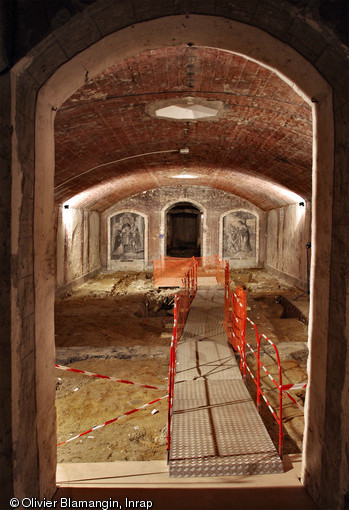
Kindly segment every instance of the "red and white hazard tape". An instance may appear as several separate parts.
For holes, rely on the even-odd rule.
[[[288,391],[285,392],[286,394],[297,407],[304,413],[304,407],[297,401],[296,401]]]
[[[256,357],[257,357],[255,351],[247,341],[246,340],[246,344],[255,356]]]
[[[58,444],[57,443],[57,447],[67,443],[85,435],[91,432],[104,427],[122,418],[132,414],[161,400],[168,397],[168,395],[159,398],[141,406],[125,413],[100,425],[94,426],[88,430]]]
[[[284,391],[286,390],[290,390],[305,389],[307,385],[307,383],[298,383],[294,384],[289,384],[283,385],[279,388]]]
[[[253,374],[248,365],[246,363],[245,366],[249,373],[251,377],[256,383],[257,385],[256,379]]]
[[[276,386],[278,389],[279,387],[279,386],[275,379],[274,378],[266,368],[264,365],[261,365],[263,369],[268,376],[271,380]]]
[[[270,345],[275,346],[275,343],[273,342],[263,333],[261,336],[261,337],[265,337],[264,338]]]
[[[88,376],[98,378],[105,379],[120,383],[138,386],[143,388],[159,390],[164,390],[166,386],[160,387],[156,387],[154,386],[137,383],[126,380],[118,379],[113,377],[97,374],[82,370],[55,364],[55,368],[59,369],[60,370],[68,371]]]
[[[274,410],[267,399],[263,393],[262,391],[261,394],[270,411],[274,417],[278,424],[280,421]]]

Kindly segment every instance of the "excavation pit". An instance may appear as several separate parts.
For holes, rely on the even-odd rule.
[[[171,307],[174,289],[158,289],[153,286],[151,273],[123,273],[119,272],[100,275],[56,301],[56,363],[73,368],[129,381],[159,387],[163,390],[152,390],[56,369],[57,384],[56,399],[58,444],[94,427],[167,394],[169,350],[172,334],[173,318]],[[58,462],[106,462],[144,460],[165,460],[166,453],[167,397],[158,402],[97,430],[88,433],[58,447]],[[275,313],[274,305],[283,308],[277,301],[281,291],[288,294],[287,300],[300,291],[283,285],[263,270],[251,270],[248,276],[244,277],[247,286],[252,284],[252,289],[247,291],[250,309],[248,313],[272,339],[279,341],[287,373],[295,378],[306,378],[305,366],[307,357],[305,324],[299,321],[303,329],[302,336],[292,343],[277,338],[272,317]],[[300,451],[302,445],[303,425],[301,414],[292,404],[286,413],[290,439],[285,442],[291,452]],[[267,428],[271,433],[274,426],[272,420],[266,419]],[[253,284],[258,288],[258,292],[253,292]],[[285,353],[283,349],[286,344],[289,351]],[[270,295],[277,288],[277,295]],[[239,270],[240,275],[248,273]]]

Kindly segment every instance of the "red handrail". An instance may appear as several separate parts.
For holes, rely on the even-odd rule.
[[[276,345],[264,334],[259,335],[257,326],[252,320],[247,317],[246,294],[243,288],[239,286],[233,293],[231,290],[231,283],[229,279],[229,265],[226,264],[225,283],[224,322],[226,333],[235,351],[240,352],[240,368],[244,381],[246,380],[246,370],[249,374],[257,387],[256,407],[260,413],[261,396],[271,412],[277,423],[279,428],[279,454],[282,459],[283,452],[283,440],[284,434],[282,430],[282,426],[283,412],[282,408],[283,392],[301,409],[303,410],[302,406],[290,395],[288,390],[294,389],[305,388],[305,383],[282,385],[282,370],[279,353]],[[260,348],[262,339],[266,341],[273,346],[275,352],[278,371],[278,382],[271,374],[261,361],[260,356]],[[262,368],[271,380],[279,392],[279,414],[277,414],[270,404],[261,386],[260,368]],[[256,349],[254,349],[246,339],[246,321],[249,321],[255,330],[256,338]],[[257,360],[257,371],[256,378],[246,361],[246,346]],[[228,313],[231,305],[231,314]]]
[[[246,313],[238,313],[240,307],[246,311],[246,300],[241,299],[242,293],[240,291],[240,298],[233,292],[232,315],[231,338],[233,347],[240,352],[240,368],[244,380],[246,380],[246,369],[256,386],[257,390],[256,405],[258,413],[260,413],[261,395],[279,426],[279,454],[282,459],[283,451],[282,444],[284,435],[282,431],[282,374],[279,354],[275,344],[263,334],[259,335],[257,327],[246,315]],[[276,382],[274,378],[263,364],[260,358],[260,346],[263,337],[275,350],[278,367],[279,382]],[[265,371],[277,388],[279,392],[279,415],[274,411],[262,389],[260,382],[260,371],[261,367]],[[256,336],[257,352],[246,339],[245,329],[246,319],[254,326]],[[246,346],[257,360],[257,376],[255,377],[247,363],[246,358]],[[235,322],[238,322],[236,329],[234,330]],[[241,325],[241,320],[244,323]]]
[[[175,296],[174,303],[174,315],[173,332],[171,341],[169,361],[169,380],[168,403],[167,445],[167,463],[169,463],[170,448],[171,440],[171,425],[173,410],[173,406],[174,384],[176,372],[176,351],[179,339],[183,331],[184,327],[190,308],[191,303],[195,296],[197,289],[197,262],[194,257],[192,260],[192,266],[185,275],[182,281],[183,286],[181,292]]]
[[[175,374],[176,362],[176,348],[178,340],[177,334],[178,330],[178,302],[179,298],[177,295],[174,300],[174,317],[173,332],[171,341],[169,361],[169,378],[168,401],[168,416],[167,439],[167,462],[169,462],[169,452],[171,436],[171,424],[173,401],[173,390]]]
[[[261,396],[267,405],[279,427],[279,454],[281,458],[283,454],[282,409],[283,391],[296,404],[301,407],[290,394],[288,390],[306,387],[305,383],[289,385],[282,385],[282,371],[279,353],[275,344],[264,334],[259,335],[257,325],[246,316],[246,293],[242,287],[237,288],[235,292],[231,292],[231,283],[229,277],[229,261],[224,261],[217,257],[217,281],[223,285],[222,272],[223,262],[224,262],[224,285],[225,289],[224,322],[227,335],[235,350],[240,352],[240,369],[245,380],[247,371],[257,387],[257,393],[256,404],[258,412],[260,412]],[[173,405],[174,382],[176,373],[176,352],[178,341],[181,335],[190,309],[190,305],[195,296],[197,289],[197,272],[198,262],[193,256],[192,265],[182,280],[183,289],[176,297],[174,303],[174,324],[170,352],[169,375],[168,420],[167,447],[167,461],[169,461],[171,438],[171,424]],[[278,382],[269,372],[260,359],[260,348],[262,339],[274,347],[278,368]],[[260,371],[262,367],[279,392],[279,416],[270,404],[260,384]],[[246,320],[254,326],[256,337],[256,349],[254,349],[246,339]],[[246,347],[250,350],[257,360],[257,372],[256,378],[246,361]]]

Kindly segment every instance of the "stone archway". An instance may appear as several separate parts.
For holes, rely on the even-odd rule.
[[[188,202],[179,202],[171,207],[167,212],[167,220],[166,251],[168,256],[186,258],[197,257],[201,257],[202,235],[202,230],[201,225],[202,221],[201,212],[196,206]]]
[[[191,198],[189,202],[185,197],[179,201],[178,200],[172,201],[165,206],[161,211],[161,215],[160,222],[161,225],[160,229],[163,234],[160,240],[160,252],[162,256],[167,255],[168,227],[168,214],[170,210],[180,203],[184,204],[188,204],[197,210],[200,214],[200,218],[197,219],[200,223],[199,227],[200,231],[199,233],[200,237],[199,241],[200,245],[200,256],[204,257],[208,254],[207,237],[207,210],[201,203]]]
[[[110,34],[68,61],[61,55],[61,66],[50,78],[42,71],[42,83],[32,85],[33,91],[28,108],[36,108],[35,132],[23,116],[19,102],[13,111],[14,139],[18,141],[24,137],[28,145],[35,145],[35,168],[34,208],[34,278],[35,358],[36,446],[32,454],[38,456],[38,470],[37,494],[51,496],[54,490],[55,466],[55,444],[53,439],[55,427],[53,368],[54,356],[53,333],[53,298],[54,294],[53,233],[54,116],[57,109],[84,81],[86,68],[91,77],[96,75],[116,60],[135,54],[143,49],[191,43],[220,48],[246,56],[275,71],[286,81],[300,92],[310,104],[313,98],[314,132],[314,145],[313,234],[313,273],[312,290],[320,291],[321,297],[313,292],[312,310],[318,321],[312,319],[310,330],[310,346],[315,340],[322,357],[311,360],[307,422],[317,419],[317,432],[306,433],[304,473],[319,476],[322,461],[309,454],[313,450],[321,451],[325,401],[325,381],[321,374],[326,367],[328,328],[329,273],[332,216],[331,211],[332,202],[331,198],[333,167],[333,118],[331,89],[311,64],[287,45],[255,27],[217,17],[191,15],[187,16],[173,16],[137,24]],[[13,72],[13,85],[19,99],[25,93],[31,74],[26,72],[27,62],[20,62]],[[13,187],[20,190],[26,149],[20,143],[15,146]],[[33,193],[26,197],[20,193],[20,203],[13,201],[13,226],[15,239],[21,223],[21,207],[33,199]],[[17,484],[21,493],[32,481],[25,481],[26,467],[18,467]],[[38,57],[43,68],[49,67],[52,56],[48,50]],[[25,457],[27,443],[24,437],[17,447],[17,458]],[[17,350],[23,341],[18,330],[14,338],[13,349]],[[15,412],[14,430],[19,432],[20,424]],[[16,302],[14,315],[20,320],[20,310]],[[15,290],[14,301],[24,289]],[[14,367],[19,366],[19,359],[15,356]],[[315,408],[319,401],[322,414]],[[42,84],[37,99],[35,94]],[[33,159],[29,163],[33,169]]]

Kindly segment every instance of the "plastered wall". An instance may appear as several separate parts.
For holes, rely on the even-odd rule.
[[[81,209],[71,208],[67,209],[60,207],[56,209],[57,248],[56,253],[56,291],[58,295],[73,288],[98,272],[101,268],[100,259],[100,218],[98,213],[94,211],[88,211]]]
[[[267,229],[266,234],[267,244],[265,267],[280,276],[285,278],[292,283],[305,289],[307,288],[307,255],[310,266],[311,250],[306,248],[311,239],[311,204],[304,202],[304,206],[296,204],[270,211],[267,220]]]
[[[231,254],[231,267],[256,267],[261,265],[264,260],[265,250],[265,213],[247,201],[228,193],[210,188],[189,186],[174,186],[145,191],[129,198],[118,202],[102,214],[102,238],[101,253],[102,265],[108,269],[152,269],[151,260],[157,259],[162,255],[166,255],[166,245],[167,227],[166,216],[168,209],[178,202],[189,202],[199,208],[202,217],[201,236],[202,256],[208,256],[217,254],[222,255],[224,242],[224,217],[235,211],[248,211],[256,218],[253,236],[254,256],[244,260],[244,253],[239,257]],[[118,260],[112,260],[111,254],[114,248],[114,239],[110,223],[111,219],[120,213],[141,215],[145,218],[144,259],[131,261],[127,257],[124,261]]]

